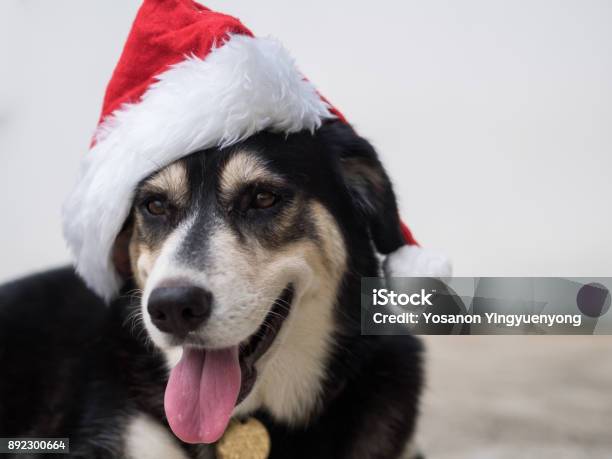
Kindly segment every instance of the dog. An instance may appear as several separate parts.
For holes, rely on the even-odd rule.
[[[319,129],[287,135],[263,131],[231,146],[194,152],[142,180],[134,194],[132,211],[114,245],[113,262],[126,281],[120,297],[107,305],[89,290],[69,266],[7,284],[0,289],[0,434],[4,437],[69,437],[71,457],[198,458],[215,457],[215,445],[231,419],[255,418],[266,428],[270,441],[269,458],[341,458],[362,459],[410,457],[423,379],[420,341],[411,336],[361,336],[360,278],[380,276],[380,253],[386,253],[403,244],[393,187],[372,145],[345,123],[327,120]]]

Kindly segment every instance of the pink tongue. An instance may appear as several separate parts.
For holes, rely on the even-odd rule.
[[[212,443],[218,440],[224,433],[237,400],[241,384],[241,374],[238,356],[238,347],[208,351],[189,348],[184,348],[181,360],[172,370],[166,389],[164,401],[166,415],[170,426],[175,435],[186,443]]]

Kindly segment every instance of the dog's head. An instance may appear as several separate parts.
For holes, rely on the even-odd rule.
[[[285,421],[296,422],[306,418],[316,404],[337,329],[335,312],[340,287],[347,275],[376,275],[372,241],[380,252],[387,253],[403,244],[392,188],[371,146],[347,126],[333,122],[315,131],[288,135],[261,133],[229,148],[198,151],[168,166],[141,182],[136,191],[131,216],[115,246],[114,259],[119,271],[132,278],[142,292],[142,318],[152,341],[168,355],[172,369],[165,400],[166,411],[173,430],[182,440],[193,442],[214,442],[222,433],[231,415],[263,408]]]

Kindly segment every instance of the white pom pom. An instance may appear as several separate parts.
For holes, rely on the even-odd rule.
[[[383,264],[383,269],[386,277],[452,277],[452,266],[450,260],[444,255],[436,251],[430,249],[426,249],[415,245],[404,245],[392,253],[388,254]]]

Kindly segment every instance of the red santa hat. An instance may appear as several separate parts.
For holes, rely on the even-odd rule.
[[[317,93],[315,88],[297,69],[290,55],[279,42],[271,38],[256,37],[236,18],[210,10],[192,0],[144,0],[135,20],[121,56],[107,88],[100,120],[90,150],[83,160],[76,186],[65,203],[63,215],[65,238],[76,260],[76,268],[91,288],[108,300],[118,292],[122,282],[111,260],[112,246],[129,213],[134,189],[141,180],[170,163],[198,149],[228,146],[263,130],[290,133],[306,130],[315,131],[325,120],[337,118],[344,121],[343,115]],[[388,256],[384,266],[390,275],[450,275],[449,267],[441,256],[431,257],[418,247],[406,227],[404,231],[408,245]]]

